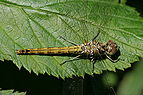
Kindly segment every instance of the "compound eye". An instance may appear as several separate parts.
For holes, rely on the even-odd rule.
[[[111,40],[110,39],[107,43],[107,49],[108,49],[106,53],[109,55],[113,55],[118,51],[118,47],[116,43]]]

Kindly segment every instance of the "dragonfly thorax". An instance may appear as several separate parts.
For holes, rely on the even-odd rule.
[[[103,43],[96,42],[90,41],[92,42],[85,43],[81,45],[82,47],[82,54],[86,55],[90,57],[94,56],[98,56],[100,53],[101,55],[105,52],[104,49],[100,46],[103,46],[101,44]]]
[[[91,41],[87,43],[85,43],[81,45],[82,47],[81,46],[82,50],[82,54],[83,54],[91,58],[96,57],[94,56],[98,57],[96,56],[109,55],[110,56],[115,54],[118,50],[118,47],[116,43],[111,40],[110,39],[107,43],[103,43],[92,41]]]

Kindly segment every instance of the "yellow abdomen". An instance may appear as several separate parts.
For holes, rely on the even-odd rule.
[[[65,55],[70,54],[81,54],[82,51],[81,46],[72,46],[70,47],[56,47],[42,48],[28,49],[21,49],[16,51],[17,54],[22,55],[33,55],[31,54],[35,55],[39,55],[37,54],[42,55],[62,55],[67,54]]]

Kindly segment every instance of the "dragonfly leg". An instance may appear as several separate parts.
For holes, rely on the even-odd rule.
[[[116,63],[118,60],[119,62],[119,58],[115,60],[114,60],[106,54],[105,54],[108,59],[114,63]]]
[[[99,35],[100,31],[98,31],[97,35],[90,41],[94,41]]]
[[[78,58],[82,55],[78,55],[78,56],[72,58],[68,60],[67,60],[60,64],[61,65],[65,64],[67,62],[78,60],[80,59]]]
[[[92,73],[94,73],[94,66],[95,62],[96,62],[94,58],[92,59],[91,59],[93,67],[92,68]]]
[[[66,41],[71,44],[75,45],[79,45],[75,43],[64,38],[65,37],[60,36],[60,38]]]

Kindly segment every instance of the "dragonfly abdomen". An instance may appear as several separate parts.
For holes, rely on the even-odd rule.
[[[17,54],[22,55],[64,55],[77,54],[81,54],[82,51],[81,46],[72,46],[70,47],[56,47],[42,48],[28,49],[21,49],[16,51]]]

